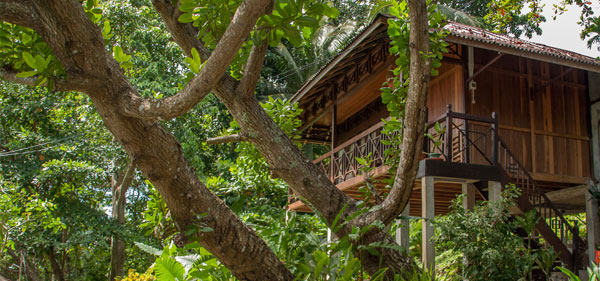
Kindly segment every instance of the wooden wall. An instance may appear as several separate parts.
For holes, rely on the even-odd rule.
[[[475,94],[475,104],[471,103],[471,97],[468,93],[465,101],[467,114],[490,116],[491,112],[498,112],[500,136],[519,159],[532,173],[536,179],[543,181],[574,183],[585,183],[585,177],[590,177],[589,128],[588,130],[585,71],[574,69],[548,86],[550,81],[564,73],[569,68],[552,64],[507,55],[476,77],[477,87]],[[475,48],[475,69],[480,68],[498,54]]]
[[[432,120],[437,117],[446,112],[448,103],[452,105],[452,110],[458,112],[464,112],[463,81],[463,74],[461,65],[451,64],[443,64],[439,69],[439,75],[432,78],[427,98],[428,116],[428,120]]]

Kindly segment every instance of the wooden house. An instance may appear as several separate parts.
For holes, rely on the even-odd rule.
[[[406,214],[430,218],[448,212],[450,203],[458,194],[465,193],[464,205],[469,208],[477,200],[497,200],[503,185],[513,184],[523,192],[517,203],[520,212],[536,209],[540,218],[536,231],[561,254],[560,259],[568,266],[584,265],[588,255],[577,249],[586,248],[574,225],[564,218],[564,214],[587,212],[596,219],[588,219],[588,254],[593,257],[598,235],[596,200],[586,200],[587,190],[599,176],[598,140],[600,84],[600,60],[456,23],[450,23],[445,28],[451,32],[446,39],[450,46],[443,59],[438,76],[432,78],[427,99],[429,131],[437,122],[443,128],[438,134],[441,146],[427,140],[423,152],[440,152],[442,160],[426,159],[421,161],[417,178]],[[385,165],[384,151],[388,146],[381,141],[389,137],[380,132],[388,113],[380,98],[380,88],[390,77],[394,59],[388,52],[389,40],[386,32],[388,17],[380,15],[291,98],[302,108],[302,141],[330,146],[330,151],[314,160],[330,177],[337,187],[354,198],[361,198],[360,186],[364,185],[365,177],[356,158],[370,155],[374,165],[369,177],[378,179],[390,177],[389,167]],[[423,241],[423,258],[426,266],[433,266],[433,249],[429,239],[433,233],[431,226],[424,220]],[[311,211],[302,201],[291,199],[289,210]],[[385,193],[385,187],[381,184],[377,190]],[[399,236],[407,237],[404,229]]]

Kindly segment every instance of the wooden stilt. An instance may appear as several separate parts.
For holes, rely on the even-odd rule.
[[[410,237],[409,239],[410,232],[410,222],[406,217],[410,216],[409,215],[410,207],[410,203],[408,203],[405,208],[401,215],[406,219],[404,219],[398,221],[402,226],[397,229],[396,230],[396,242],[404,248],[408,252],[409,250]]]
[[[431,239],[434,234],[434,230],[431,221],[434,217],[435,213],[434,212],[434,177],[426,176],[421,179],[422,188],[421,192],[422,196],[422,216],[424,219],[422,223],[422,259],[424,267],[433,272],[435,269],[435,258],[434,245]]]

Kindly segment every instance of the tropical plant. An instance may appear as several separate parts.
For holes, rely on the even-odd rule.
[[[515,234],[517,224],[510,220],[510,214],[509,209],[517,195],[515,188],[509,186],[502,194],[502,200],[495,202],[486,201],[477,205],[471,210],[467,210],[462,207],[461,196],[452,203],[452,211],[447,215],[436,218],[434,224],[436,228],[436,235],[434,239],[437,251],[441,253],[448,251],[460,254],[451,262],[458,270],[456,275],[448,276],[449,280],[514,280],[527,275],[532,269],[531,265],[535,263],[535,257],[525,246],[523,239]]]
[[[600,266],[594,263],[593,262],[592,266],[587,268],[588,281],[600,281]],[[581,281],[581,278],[568,269],[562,267],[558,267],[558,269],[562,272],[572,281]]]

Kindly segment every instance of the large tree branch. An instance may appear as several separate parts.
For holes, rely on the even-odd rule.
[[[99,85],[102,83],[93,77],[86,77],[82,75],[75,74],[69,76],[66,78],[55,78],[54,83],[54,89],[61,91],[83,91],[87,88],[93,85]],[[0,78],[7,81],[27,86],[36,86],[39,76],[23,77],[17,77],[18,72],[9,67],[0,67]],[[49,82],[45,82],[38,86],[47,86]]]
[[[409,45],[410,53],[410,82],[407,95],[405,109],[405,117],[403,121],[403,128],[404,132],[399,164],[396,172],[396,176],[390,193],[381,205],[381,207],[361,218],[360,224],[369,224],[376,220],[389,224],[402,212],[410,197],[416,176],[419,160],[419,155],[421,154],[424,135],[423,131],[426,109],[426,95],[430,80],[431,60],[422,55],[429,51],[429,33],[427,9],[425,0],[408,0],[410,23],[410,41]]]
[[[242,94],[250,95],[254,93],[256,86],[261,74],[261,71],[267,50],[268,45],[265,39],[261,45],[253,45],[247,62],[245,66],[244,74],[238,86],[237,91]]]
[[[143,99],[135,94],[131,100],[122,103],[124,111],[130,116],[138,118],[168,120],[180,115],[188,111],[204,98],[215,86],[218,81],[222,77],[236,55],[239,49],[248,36],[250,32],[254,27],[257,20],[265,11],[272,0],[245,0],[238,8],[232,20],[227,29],[217,44],[214,51],[210,55],[204,66],[196,77],[179,93],[175,95],[161,100]]]
[[[39,28],[39,18],[35,10],[32,2],[28,0],[0,0],[0,21],[3,21],[35,29]]]

